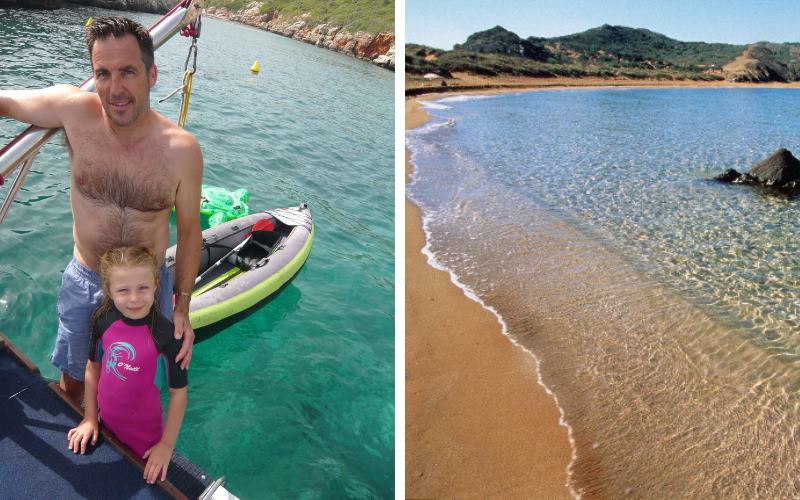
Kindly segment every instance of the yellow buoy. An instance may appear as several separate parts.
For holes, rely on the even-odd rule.
[[[256,61],[251,68],[251,72],[258,73],[260,70],[259,62],[257,61]]]
[[[86,28],[87,27],[93,22],[93,18],[90,17],[86,24]]]

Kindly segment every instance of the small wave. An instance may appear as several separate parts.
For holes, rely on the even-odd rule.
[[[448,97],[435,101],[435,103],[454,103],[467,102],[477,100],[490,99],[498,96],[495,95],[458,95],[454,96]]]
[[[455,119],[450,118],[443,122],[439,121],[435,122],[430,122],[416,129],[411,130],[406,132],[407,136],[417,134],[424,134],[434,132],[441,129],[455,125]]]
[[[429,109],[445,110],[449,109],[453,109],[453,107],[442,104],[439,103],[442,101],[421,101],[421,107]]]
[[[454,125],[455,125],[455,119],[451,118],[450,118],[445,121],[446,122],[440,123],[433,123],[429,124],[431,129],[437,129],[446,127],[450,127]]]

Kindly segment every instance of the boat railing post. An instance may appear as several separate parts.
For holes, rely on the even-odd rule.
[[[200,497],[199,500],[210,500],[218,488],[226,484],[226,476],[221,476],[212,484],[206,489]]]
[[[22,183],[32,164],[39,150],[35,150],[24,162],[13,183],[5,200],[0,208],[0,223],[1,225],[16,195],[20,188]]]

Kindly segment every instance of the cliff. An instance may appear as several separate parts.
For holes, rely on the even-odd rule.
[[[63,7],[63,0],[0,0],[0,8],[7,7],[17,7],[39,9],[57,9]]]
[[[177,0],[69,0],[69,3],[107,8],[112,10],[129,11],[136,11],[159,14],[165,14],[171,10],[177,2]]]
[[[730,81],[759,83],[768,82],[790,82],[800,80],[800,62],[796,48],[788,45],[790,58],[782,58],[780,54],[781,44],[771,44],[767,42],[761,42],[749,46],[744,53],[731,62],[723,66],[723,70]]]
[[[242,11],[232,12],[224,7],[219,8],[211,7],[206,10],[205,15],[248,25],[308,43],[313,45],[368,61],[393,71],[395,67],[395,35],[393,31],[385,31],[375,35],[362,31],[352,34],[340,27],[324,24],[312,26],[307,16],[287,18],[273,8],[265,13],[261,13],[262,2],[251,2]]]
[[[165,14],[173,8],[177,0],[68,0],[68,3],[101,7],[115,10],[128,11],[138,11],[150,13]],[[64,7],[64,0],[0,0],[0,7],[18,7],[38,9],[58,9]]]
[[[233,12],[226,8],[209,7],[206,11],[205,15],[248,25],[308,43],[323,48],[368,61],[379,66],[395,71],[395,31],[386,31],[373,35],[365,31],[351,33],[341,27],[328,24],[313,25],[308,15],[296,17],[283,16],[280,12],[273,8],[262,15],[261,10],[262,2],[250,2],[243,10]],[[123,11],[137,11],[160,14],[167,14],[174,6],[177,0],[69,0],[70,3],[94,6]],[[49,9],[57,9],[63,7],[64,0],[0,0],[0,7],[19,7]]]

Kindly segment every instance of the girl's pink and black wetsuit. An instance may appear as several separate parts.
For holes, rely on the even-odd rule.
[[[181,347],[181,339],[174,339],[174,325],[159,313],[152,331],[154,309],[143,319],[131,319],[122,315],[114,306],[105,315],[98,319],[91,333],[90,361],[101,363],[97,397],[101,423],[110,430],[136,454],[141,457],[147,450],[159,442],[163,433],[164,419],[160,393],[161,382],[166,374],[170,388],[182,388],[188,385],[187,371],[181,369],[175,359]]]

